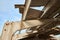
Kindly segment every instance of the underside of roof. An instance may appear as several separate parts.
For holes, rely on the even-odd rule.
[[[37,30],[38,32],[34,34],[34,33],[28,35],[28,37],[20,40],[33,40],[34,39],[34,40],[39,40],[39,38],[38,37],[40,37],[40,38],[46,38],[49,37],[50,38],[50,36],[49,36],[50,34],[54,34],[54,35],[60,34],[60,29],[59,28],[54,29],[54,27],[56,27],[57,25],[60,25],[60,0],[31,0],[29,1],[29,0],[27,0],[25,1],[25,4],[17,4],[15,5],[15,8],[19,8],[19,11],[22,14],[22,19],[23,21],[29,21],[29,20],[39,20],[45,23],[39,27],[38,29],[35,28],[38,27],[39,25],[35,27],[30,28],[31,30]],[[33,9],[29,7],[41,7],[41,6],[44,6],[44,8],[42,10],[36,10],[36,9]],[[45,39],[40,39],[40,40],[45,40]],[[56,29],[58,29],[56,30]],[[47,36],[45,37],[45,36]],[[37,36],[38,35],[38,36]],[[47,35],[48,35],[48,36]],[[37,37],[36,37],[37,36]],[[35,39],[36,38],[36,39]]]

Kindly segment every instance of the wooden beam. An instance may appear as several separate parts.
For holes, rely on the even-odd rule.
[[[60,13],[60,7],[58,10],[51,14],[53,15],[49,16],[49,18],[53,18],[56,14],[57,17]]]
[[[47,32],[49,32],[49,31],[53,30],[52,28],[56,27],[56,25],[59,25],[60,23],[59,23],[56,21],[56,22],[50,22],[49,24],[42,26],[42,28],[41,27],[39,29],[40,34],[45,34],[46,32],[48,35],[49,33],[47,33]],[[41,29],[43,29],[42,31]],[[60,34],[60,31],[59,31]],[[59,22],[60,22],[60,21]]]
[[[26,5],[20,5],[16,4],[15,7],[15,8],[19,8],[19,12],[23,14],[25,6]]]
[[[43,12],[44,11],[37,10],[30,8],[29,8],[27,16],[29,16],[31,13],[31,15],[36,14],[38,14],[39,16],[42,16],[40,15],[39,14],[42,14]],[[18,8],[19,8],[19,12],[21,13],[25,12],[24,11],[25,6],[24,5],[20,5],[16,4],[15,7]],[[33,15],[33,17],[34,17],[34,16]]]
[[[31,0],[27,0],[24,11],[22,20],[25,20],[26,18],[27,13],[30,6]]]
[[[26,20],[31,20],[40,19],[41,14],[42,16],[43,11],[33,9],[29,8],[28,13],[26,17]]]
[[[42,22],[38,20],[26,20],[28,21],[23,21],[24,27],[22,28],[29,28],[34,27],[39,25],[43,25],[43,22]]]
[[[42,24],[37,25],[38,23],[36,22],[37,24],[36,24],[37,26],[34,27],[31,27],[31,30],[33,31],[33,30],[39,30],[41,33],[42,31],[50,31],[52,27],[52,28],[55,27],[56,25],[59,25],[60,23],[59,23],[60,21],[58,21],[54,19],[50,19],[48,20],[47,18],[46,20],[43,20],[44,21],[40,20],[42,22]],[[32,22],[32,20],[30,21],[30,23],[32,23],[34,25],[34,22]],[[25,22],[29,24],[29,21]],[[38,26],[39,26],[39,27]],[[38,28],[37,28],[38,27]]]
[[[51,34],[57,35],[60,34],[60,31],[54,30],[53,29],[49,31],[44,34],[50,35]]]
[[[60,0],[50,0],[52,1],[48,4],[47,5],[45,8],[44,12],[40,18],[51,18],[49,16],[53,15],[51,14],[53,13],[59,9],[60,7]]]
[[[24,8],[25,6],[26,5],[20,4],[15,4],[15,8]]]
[[[31,0],[31,4],[30,7],[37,7],[44,6],[51,0]],[[25,3],[26,3],[26,2],[25,1]]]
[[[60,13],[59,15],[55,18],[60,18]]]

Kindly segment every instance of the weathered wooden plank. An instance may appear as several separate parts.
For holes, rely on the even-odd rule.
[[[36,7],[40,6],[44,6],[51,0],[31,0],[30,8],[31,7]],[[28,0],[26,0],[25,4],[27,1]]]
[[[26,18],[27,13],[30,6],[31,0],[27,0],[25,7],[23,14],[23,16],[22,20],[25,20]]]
[[[25,6],[26,5],[20,5],[16,4],[15,7],[15,8],[19,8],[19,12],[23,14]]]
[[[52,15],[48,17],[50,18],[56,18],[56,15],[57,17],[60,13],[60,8],[53,13],[52,14]]]
[[[44,11],[41,11],[33,9],[30,8],[27,13],[28,13],[26,17],[26,20],[38,19],[39,19],[43,12]]]
[[[41,18],[50,18],[51,15],[55,13],[53,12],[56,12],[60,7],[60,0],[52,0],[46,7],[46,9],[45,9],[43,14],[42,14]]]
[[[44,11],[37,10],[30,8],[29,9],[26,15],[26,20],[35,19],[39,19],[43,12]],[[19,8],[19,12],[23,14],[24,10],[25,7],[22,5],[15,5],[17,9],[18,8]],[[22,16],[23,16],[23,15],[22,14]]]
[[[59,15],[55,18],[60,18],[60,13]]]

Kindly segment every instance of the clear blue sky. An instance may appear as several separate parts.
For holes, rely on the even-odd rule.
[[[8,20],[13,21],[20,21],[21,18],[21,14],[19,14],[19,10],[14,8],[16,7],[13,5],[18,4],[24,4],[24,0],[0,0],[0,34],[1,34],[4,23]]]

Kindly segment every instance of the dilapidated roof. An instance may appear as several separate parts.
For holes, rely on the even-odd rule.
[[[34,20],[38,20],[44,23],[43,25],[39,25],[35,27],[31,27],[31,30],[37,30],[38,31],[36,34],[36,35],[32,33],[32,34],[29,35],[29,37],[32,36],[30,37],[35,36],[38,34],[39,35],[43,35],[47,36],[45,35],[56,34],[54,35],[59,34],[60,34],[60,29],[57,29],[57,30],[53,28],[57,26],[55,25],[60,25],[60,0],[26,0],[25,3],[26,4],[17,4],[16,3],[15,8],[19,8],[19,12],[22,13],[22,21],[27,21],[32,20],[30,21]],[[31,7],[40,7],[43,6],[45,7],[41,10],[32,9]],[[37,29],[35,28],[37,27],[39,26],[39,28]],[[36,23],[35,21],[34,23]]]

